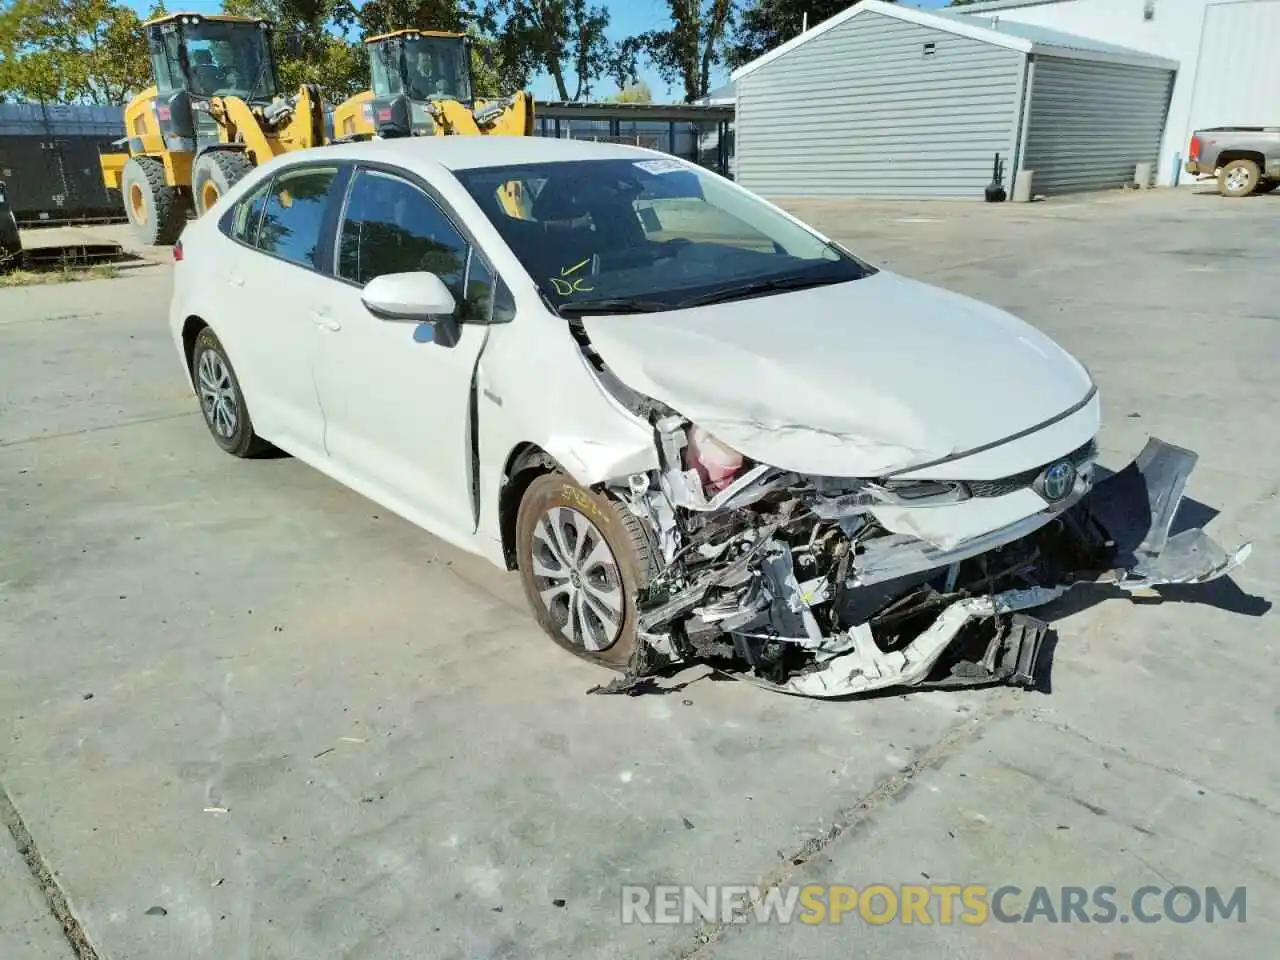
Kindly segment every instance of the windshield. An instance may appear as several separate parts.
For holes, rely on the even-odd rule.
[[[233,96],[248,100],[270,100],[276,92],[267,30],[261,29],[256,23],[204,22],[184,27],[184,44],[190,93],[199,96]]]
[[[446,98],[470,102],[471,94],[469,57],[465,41],[459,37],[418,37],[404,40],[406,90],[411,100],[420,101]]]
[[[459,170],[454,173],[482,208],[552,305],[563,313],[586,312],[597,302],[600,312],[629,312],[675,308],[859,279],[875,271],[729,183],[673,158],[592,160]]]

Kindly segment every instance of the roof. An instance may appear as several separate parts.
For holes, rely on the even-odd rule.
[[[979,13],[1021,7],[1042,6],[1065,2],[1073,2],[1073,0],[977,0],[971,4],[966,4],[964,8],[966,13],[972,12]]]
[[[638,147],[617,144],[554,138],[510,136],[438,137],[429,136],[366,141],[315,148],[344,158],[385,161],[405,165],[424,162],[438,164],[450,170],[490,167],[516,164],[582,160],[674,158],[669,155]]]
[[[226,22],[251,24],[270,23],[263,18],[243,17],[224,14],[206,14],[191,12],[175,12],[162,15],[144,22],[141,26],[145,27],[163,23],[189,19],[205,21]]]
[[[732,103],[736,100],[736,88],[733,82],[729,82],[713,90],[709,91],[707,95],[694,102],[704,105],[712,105]]]
[[[455,38],[464,38],[468,35],[463,33],[443,31],[408,29],[402,29],[370,37],[364,40],[364,43],[369,44],[398,37],[414,38],[419,37]]]
[[[1066,33],[1003,20],[998,21],[974,15],[939,11],[931,12],[878,0],[864,0],[856,5],[848,8],[733,72],[730,78],[735,82],[826,32],[860,16],[877,14],[1028,54],[1039,54],[1176,70],[1180,64],[1176,61]]]
[[[732,102],[717,104],[699,103],[685,104],[621,103],[614,101],[539,101],[536,105],[536,117],[551,119],[559,118],[565,119],[599,120],[624,119],[628,121],[666,121],[689,122],[724,120],[732,120],[735,110]]]

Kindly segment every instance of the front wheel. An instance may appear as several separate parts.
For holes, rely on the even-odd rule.
[[[208,150],[196,160],[192,172],[192,192],[197,216],[203,216],[221,196],[233,187],[236,182],[252,170],[253,166],[243,152],[222,149]]]
[[[215,442],[227,453],[242,458],[257,456],[267,451],[271,446],[255,433],[241,386],[224,348],[211,328],[206,327],[197,336],[192,355],[192,378],[206,424]]]
[[[164,165],[160,160],[149,156],[134,156],[126,162],[121,179],[121,187],[127,217],[140,241],[148,246],[171,245],[176,242],[185,224],[185,207],[179,191],[167,184]]]
[[[541,627],[560,646],[586,660],[617,670],[625,670],[641,642],[637,635],[636,597],[658,572],[658,553],[640,521],[617,503],[557,472],[541,475],[530,484],[521,501],[516,522],[517,561],[526,597]]]

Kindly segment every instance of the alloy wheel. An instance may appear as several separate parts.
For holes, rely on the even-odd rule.
[[[236,393],[227,364],[215,350],[206,349],[200,356],[197,366],[198,390],[205,419],[218,436],[229,441],[234,437],[238,426],[237,401]]]
[[[549,509],[540,517],[532,532],[532,568],[540,599],[566,639],[575,646],[594,652],[606,650],[618,640],[624,617],[624,595],[618,562],[600,530],[585,514],[571,507],[557,506]]]

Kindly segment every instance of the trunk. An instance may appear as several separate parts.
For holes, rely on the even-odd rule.
[[[565,101],[569,100],[565,79],[562,67],[560,62],[553,53],[549,53],[546,58],[546,63],[547,69],[555,83],[560,100]]]

